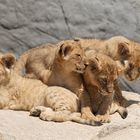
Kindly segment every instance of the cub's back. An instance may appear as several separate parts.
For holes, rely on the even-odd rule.
[[[79,110],[79,100],[78,98],[74,93],[67,89],[62,87],[56,86],[51,86],[49,87],[48,87],[46,92],[47,92],[46,98],[47,102],[47,106],[52,107],[55,111],[57,108],[57,112],[59,109],[60,111],[65,110],[71,110],[71,112],[77,112],[75,111]]]
[[[26,67],[26,72],[29,73],[34,71],[34,65],[38,65],[39,66],[40,64],[47,68],[47,66],[48,68],[50,64],[51,65],[55,56],[55,51],[57,47],[55,46],[57,45],[46,45],[46,46],[36,49],[33,51],[31,53],[26,62],[25,69]]]

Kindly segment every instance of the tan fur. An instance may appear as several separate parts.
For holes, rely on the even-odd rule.
[[[50,44],[46,43],[48,44],[44,44],[38,47],[33,48],[26,51],[20,56],[16,63],[14,67],[14,72],[15,70],[18,74],[23,75],[23,73],[22,73],[26,65],[27,60],[28,62],[28,57],[30,57],[30,55],[36,55],[36,53],[38,50],[40,54],[40,48],[41,50],[41,51],[45,51],[45,53],[47,49],[47,53],[49,50],[51,54],[51,51],[50,50],[54,48],[55,46],[56,48],[56,45]]]
[[[95,116],[93,115],[91,111],[90,100],[88,94],[87,94],[83,84],[83,79],[82,81],[81,73],[83,73],[85,68],[84,52],[80,45],[80,43],[76,41],[66,41],[57,47],[51,48],[53,47],[48,47],[37,49],[31,51],[26,60],[25,68],[27,73],[26,77],[40,79],[41,81],[49,86],[59,86],[64,87],[70,90],[76,94],[79,98],[81,102],[81,108],[82,118],[92,120],[96,120]],[[21,58],[20,61],[22,61]]]
[[[83,47],[85,51],[92,50],[96,50],[94,51],[99,52],[105,54],[109,56],[114,60],[118,60],[123,64],[125,60],[128,60],[129,64],[130,62],[130,67],[127,68],[124,74],[125,78],[131,81],[134,80],[136,80],[140,75],[140,61],[138,60],[140,55],[140,44],[136,42],[130,40],[125,37],[121,36],[115,36],[111,38],[106,40],[92,39],[75,39],[80,42],[82,47]],[[61,43],[62,42],[58,43],[61,44]],[[70,39],[69,41],[71,41]]]
[[[140,47],[139,43],[137,43],[126,38],[122,36],[115,36],[117,37],[113,37],[107,40],[88,39],[77,39],[81,44],[85,51],[93,50],[98,53],[98,52],[101,53],[105,54],[109,56],[113,59],[116,60],[120,67],[118,72],[119,74],[123,74],[128,80],[133,81],[131,80],[136,80],[140,75],[140,53]],[[122,95],[121,91],[118,85],[117,80],[115,85],[114,83],[115,92],[117,96],[115,96],[115,100],[117,100],[117,104],[121,104],[123,107],[119,107],[118,111],[122,117],[123,118],[125,118],[127,114],[127,110],[126,112],[125,109],[127,102]],[[117,107],[118,109],[118,105],[114,105],[116,104],[114,103],[111,109],[111,112],[115,112],[112,110],[116,110]],[[126,61],[127,59],[127,63],[125,63]],[[62,42],[58,43],[61,44],[61,43]],[[106,117],[107,119],[109,118],[107,117]],[[92,53],[91,55],[93,55]]]
[[[39,116],[41,120],[54,121],[60,122],[67,121],[74,121],[80,123],[94,125],[98,125],[93,121],[85,120],[81,118],[81,113],[79,113],[80,109],[79,111],[80,103],[78,97],[73,93],[71,91],[64,88],[55,86],[49,87],[42,83],[40,80],[23,78],[24,77],[22,77],[12,70],[12,66],[15,62],[15,57],[9,54],[8,55],[4,55],[0,60],[0,91],[0,108],[2,109],[23,110],[30,111],[30,115],[37,116]],[[8,63],[9,65],[6,64]]]
[[[118,86],[116,80],[118,76],[118,70],[117,63],[114,61],[109,57],[100,53],[95,53],[95,51],[90,50],[86,52],[87,58],[89,62],[84,74],[84,79],[86,87],[90,95],[92,106],[93,111],[102,122],[109,122],[110,120],[110,114],[115,113],[117,110],[124,119],[127,115],[127,111],[125,107],[125,101],[126,101],[123,97],[121,92],[118,88],[117,90]]]
[[[85,50],[91,50],[93,49],[97,51],[95,52],[99,52],[105,54],[109,56],[114,60],[126,60],[130,57],[132,53],[131,53],[133,50],[130,44],[129,46],[128,44],[130,41],[126,38],[122,36],[116,36],[114,37],[113,37],[109,39],[105,40],[89,39],[80,39],[80,42],[82,46],[84,49]]]

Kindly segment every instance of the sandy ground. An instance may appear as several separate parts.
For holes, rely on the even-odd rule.
[[[132,140],[132,139],[136,140],[140,140],[140,95],[135,93],[127,92],[123,92],[126,97],[128,98],[131,105],[128,108],[128,110],[129,114],[127,118],[123,120],[119,115],[120,114],[116,113],[112,116],[112,122],[108,124],[105,124],[101,126],[92,126],[84,125],[72,122],[57,123],[53,122],[49,122],[43,121],[36,117],[33,117],[29,116],[29,112],[18,111],[6,110],[0,110],[0,140],[101,140]]]

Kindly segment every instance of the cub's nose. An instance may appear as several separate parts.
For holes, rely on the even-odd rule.
[[[110,83],[107,87],[107,92],[112,93],[114,92],[114,87],[111,83],[111,86]]]
[[[85,70],[88,65],[86,64],[84,64],[84,68]]]
[[[86,67],[84,63],[81,63],[78,65],[79,69],[84,70],[85,70]]]
[[[83,61],[86,68],[89,64],[89,61],[85,58]]]
[[[76,65],[76,69],[78,73],[84,73],[86,67],[85,66],[83,63],[78,64]]]

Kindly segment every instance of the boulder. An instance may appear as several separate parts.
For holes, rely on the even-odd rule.
[[[123,92],[123,94],[128,100],[129,105],[128,108],[128,116],[126,119],[122,119],[118,113],[116,113],[111,116],[112,118],[112,122],[110,123],[104,124],[101,126],[92,126],[84,125],[72,122],[66,122],[60,123],[43,121],[36,117],[29,116],[29,112],[20,111],[4,110],[0,110],[0,121],[1,119],[0,126],[0,140],[32,140],[30,139],[37,140],[113,140],[111,139],[116,140],[122,139],[129,140],[133,139],[138,140],[140,139],[140,95],[136,93],[128,92]]]

